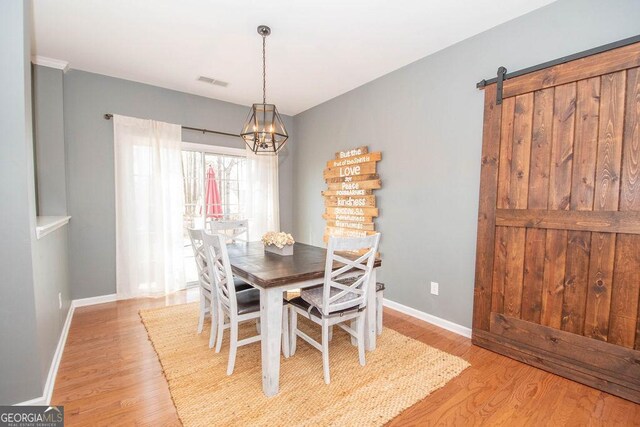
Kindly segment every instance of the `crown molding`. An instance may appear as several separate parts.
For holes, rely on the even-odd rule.
[[[57,59],[36,55],[31,57],[31,61],[33,64],[62,70],[64,74],[69,70],[69,62]]]

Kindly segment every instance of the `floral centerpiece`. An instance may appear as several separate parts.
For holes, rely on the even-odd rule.
[[[262,240],[266,251],[274,253],[281,255],[293,255],[293,246],[295,242],[291,234],[283,232],[279,232],[269,231],[263,235]]]

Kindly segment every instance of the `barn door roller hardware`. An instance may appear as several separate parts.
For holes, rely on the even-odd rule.
[[[546,62],[507,74],[505,66],[498,68],[497,78],[484,79],[476,84],[477,89],[482,89],[488,85],[496,83],[497,87],[496,104],[502,104],[502,89],[503,81],[540,70],[554,66],[614,49],[640,42],[640,35],[631,37],[594,48]]]
[[[496,104],[498,105],[502,104],[503,87],[503,83],[507,70],[505,67],[502,66],[498,68],[497,73],[497,79],[496,86],[497,84],[496,90],[497,88],[496,95]]]
[[[497,71],[497,77],[493,79],[488,80],[484,79],[477,83],[476,87],[481,89],[490,84],[496,83],[496,104],[499,105],[502,103],[503,83],[507,70],[504,66],[500,66]]]

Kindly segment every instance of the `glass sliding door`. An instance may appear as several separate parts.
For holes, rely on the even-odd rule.
[[[206,224],[210,221],[244,219],[247,189],[245,176],[246,164],[246,158],[243,154],[245,150],[236,150],[232,153],[228,153],[229,149],[203,145],[194,148],[194,144],[189,144],[189,148],[183,150],[182,155],[185,200],[184,211],[184,256],[186,281],[188,285],[196,284],[198,279],[196,266],[187,228],[206,229]],[[208,197],[208,191],[213,191],[212,185],[216,187],[218,197]]]

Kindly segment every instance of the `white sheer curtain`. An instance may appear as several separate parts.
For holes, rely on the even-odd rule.
[[[126,298],[164,295],[184,287],[183,246],[183,219],[184,195],[181,165],[181,126],[173,124],[114,115],[115,179],[116,207],[116,281],[118,298]]]
[[[278,155],[256,155],[247,147],[247,165],[246,169],[247,193],[246,211],[249,222],[249,241],[259,241],[265,232],[269,231],[280,231],[279,212],[278,162]]]

